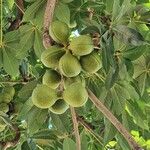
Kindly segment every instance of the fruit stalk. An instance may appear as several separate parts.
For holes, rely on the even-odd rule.
[[[93,103],[98,109],[98,110],[102,112],[105,117],[110,121],[123,136],[127,141],[130,147],[134,150],[142,150],[142,149],[136,142],[130,134],[126,129],[113,114],[107,109],[101,101],[101,100],[98,99],[93,93],[90,89],[87,89],[88,93],[90,99]]]
[[[81,150],[81,141],[79,132],[78,127],[78,123],[76,113],[74,107],[71,107],[70,105],[70,109],[72,117],[72,118],[74,129],[75,136],[76,140],[76,150]]]

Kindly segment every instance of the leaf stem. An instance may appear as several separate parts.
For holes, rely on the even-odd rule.
[[[101,101],[102,100],[100,100],[95,96],[91,90],[87,89],[88,93],[90,99],[93,103],[98,109],[100,111],[104,114],[104,115],[116,128],[123,136],[127,141],[130,146],[133,150],[142,150],[142,149],[136,142],[131,135],[126,129],[119,121],[105,106]]]

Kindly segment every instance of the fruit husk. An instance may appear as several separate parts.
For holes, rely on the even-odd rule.
[[[76,82],[74,83],[73,83],[69,86],[67,87],[63,93],[63,98],[66,102],[67,103],[71,106],[74,107],[80,107],[84,105],[88,99],[88,94],[85,88],[81,83],[77,82]]]
[[[68,25],[66,23],[59,21],[55,21],[51,23],[49,30],[50,35],[55,42],[60,43],[66,45],[64,44],[68,43],[68,39],[70,35],[70,31]]]
[[[42,83],[48,86],[53,89],[56,89],[59,85],[61,81],[61,76],[57,71],[49,69],[50,70],[46,70],[45,75],[44,73]]]
[[[56,114],[63,114],[69,107],[69,106],[63,99],[59,99],[53,104],[55,105],[52,105],[49,109],[50,111]]]
[[[66,54],[64,54],[61,58],[59,62],[59,68],[62,74],[67,77],[74,77],[78,75],[81,71],[81,66],[77,58],[74,56],[68,51],[67,50]]]
[[[45,85],[39,84],[33,91],[32,96],[32,100],[33,104],[39,108],[44,109],[51,107],[56,101],[57,99],[57,95],[55,91],[55,90],[52,89]]]
[[[44,51],[43,52],[41,56],[41,60],[44,65],[49,68],[53,68],[54,69],[58,67],[59,61],[61,57],[65,54],[65,51],[59,47],[55,46],[51,46],[51,47]]]
[[[98,53],[93,51],[93,52],[85,56],[83,56],[80,58],[80,62],[83,69],[84,70],[89,73],[96,73],[102,66],[101,59]]]
[[[80,56],[86,55],[91,53],[93,51],[94,45],[93,47],[93,42],[91,37],[87,35],[81,35],[78,37],[73,38],[71,42],[70,41],[69,49],[71,49],[73,53],[74,54]]]

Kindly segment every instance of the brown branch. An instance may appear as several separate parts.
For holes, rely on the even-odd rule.
[[[76,140],[76,150],[81,150],[81,142],[78,128],[78,123],[76,113],[74,108],[70,106],[70,110],[71,112],[72,118],[74,129],[75,136]]]
[[[21,20],[22,20],[24,8],[24,4],[23,0],[16,0],[16,3],[15,3],[17,7],[17,15],[15,20],[11,22],[11,24],[8,30],[10,31],[18,29],[18,28],[20,25]]]
[[[142,150],[142,149],[136,142],[130,134],[126,129],[118,120],[104,105],[92,92],[92,91],[88,89],[87,88],[89,97],[93,103],[98,109],[100,111],[104,114],[104,115],[116,128],[123,136],[127,141],[130,146],[133,150]]]
[[[20,130],[16,125],[12,124],[11,127],[12,130],[15,131],[15,135],[16,134],[14,138],[15,139],[13,139],[9,141],[3,142],[5,141],[0,141],[0,145],[2,146],[2,150],[7,150],[8,148],[16,146],[19,141],[21,134],[20,135]]]
[[[44,25],[43,40],[43,44],[45,48],[47,48],[52,45],[52,39],[50,38],[49,31],[49,27],[52,21],[55,7],[56,3],[56,0],[47,0],[47,1],[44,17]]]

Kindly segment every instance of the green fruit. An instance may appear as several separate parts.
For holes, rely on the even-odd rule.
[[[50,107],[54,104],[57,99],[57,95],[55,91],[47,86],[45,85],[39,85],[33,90],[32,97],[32,101],[34,105],[40,108],[45,109]]]
[[[77,58],[74,56],[69,52],[68,52],[62,56],[59,62],[59,68],[62,74],[67,77],[74,77],[78,75],[81,71],[81,66]]]
[[[62,99],[58,99],[55,103],[55,104],[50,107],[49,110],[54,113],[57,114],[63,114],[69,107],[67,103]]]
[[[84,70],[89,73],[96,73],[102,66],[101,59],[97,52],[93,52],[85,56],[83,56],[80,58],[80,62],[83,69]]]
[[[46,70],[45,74],[43,76],[43,84],[47,85],[48,86],[53,89],[56,89],[59,85],[61,81],[61,76],[57,71],[53,70]]]
[[[1,93],[0,97],[1,101],[1,102],[8,103],[12,100],[12,98],[10,94],[8,93]]]
[[[81,83],[77,82],[74,83],[67,87],[63,94],[63,97],[66,102],[73,107],[80,107],[84,105],[88,99],[88,94],[85,88]]]
[[[9,110],[9,105],[8,107],[7,103],[0,103],[0,111],[5,112],[3,113],[7,113]]]
[[[44,65],[49,68],[54,68],[58,67],[59,61],[60,58],[64,55],[65,51],[64,51],[60,48],[55,46],[51,46],[51,47],[44,51],[43,52],[41,56],[41,60]]]
[[[81,56],[86,55],[92,52],[93,48],[94,48],[92,38],[90,36],[86,35],[81,35],[78,37],[74,38],[71,42],[69,47],[75,55],[77,55]]]
[[[75,82],[79,82],[80,83],[84,86],[85,86],[85,79],[83,77],[77,76],[75,77],[69,78],[65,78],[64,81],[64,87],[66,88],[70,85]]]
[[[4,87],[4,88],[2,92],[4,93],[8,93],[11,97],[12,98],[13,98],[15,94],[15,90],[13,86],[8,86]]]
[[[50,35],[55,42],[64,44],[68,42],[68,39],[70,35],[70,31],[68,25],[63,22],[59,21],[55,21],[51,23],[49,30]]]

